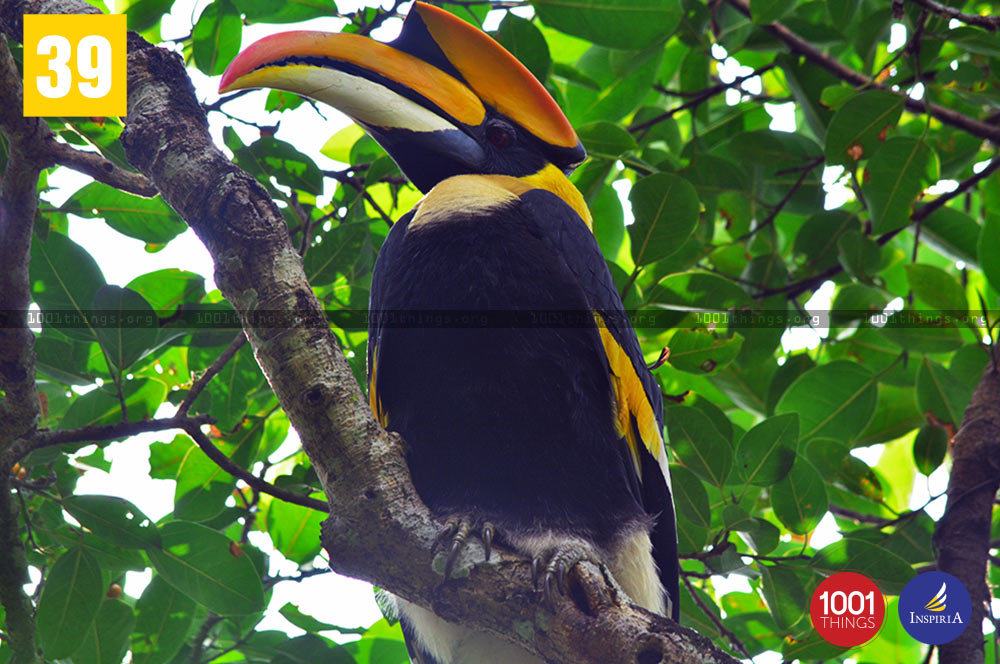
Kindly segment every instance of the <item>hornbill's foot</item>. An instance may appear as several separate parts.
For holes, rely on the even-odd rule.
[[[444,572],[445,580],[449,579],[456,563],[468,539],[474,528],[472,520],[466,517],[452,517],[447,520],[445,528],[438,537],[438,543],[446,548],[448,552]],[[489,561],[492,551],[492,545],[496,532],[495,526],[489,522],[483,522],[480,527],[478,535],[483,544],[485,556],[484,560]]]
[[[536,591],[541,590],[548,607],[551,612],[556,613],[555,596],[555,588],[562,596],[567,594],[566,576],[576,564],[586,560],[599,565],[600,561],[592,547],[582,542],[571,542],[560,546],[543,555],[536,555],[532,560],[532,579]],[[549,562],[544,562],[547,556]]]

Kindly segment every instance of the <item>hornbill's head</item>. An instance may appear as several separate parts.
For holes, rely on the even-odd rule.
[[[408,178],[424,193],[449,176],[465,174],[493,174],[562,179],[585,158],[585,151],[571,125],[548,92],[524,66],[488,35],[442,9],[417,2],[406,18],[399,38],[388,44],[355,34],[296,31],[274,35],[257,41],[240,54],[223,74],[220,92],[261,86],[291,91],[338,108],[362,125],[388,152]]]

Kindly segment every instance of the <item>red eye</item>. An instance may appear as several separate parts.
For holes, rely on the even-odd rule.
[[[496,147],[501,148],[507,147],[513,143],[514,137],[513,132],[511,128],[501,124],[495,124],[488,127],[486,131],[486,136],[490,143]]]

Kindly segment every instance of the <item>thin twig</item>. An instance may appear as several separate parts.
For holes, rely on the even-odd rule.
[[[177,417],[186,417],[192,405],[214,376],[218,374],[246,342],[246,336],[241,330],[229,345],[194,383],[178,408]]]
[[[996,32],[1000,27],[1000,16],[994,15],[981,15],[965,13],[955,8],[945,5],[939,3],[934,0],[908,0],[912,3],[938,14],[944,15],[970,25],[984,28],[992,32]]]
[[[690,595],[701,610],[710,620],[719,632],[729,641],[732,646],[742,654],[746,659],[750,657],[748,650],[741,640],[730,630],[725,626],[721,620],[704,602],[696,591],[692,583],[686,576],[681,576],[688,590]]]
[[[234,477],[243,481],[257,491],[271,495],[284,501],[328,513],[329,509],[328,503],[280,488],[264,481],[243,468],[237,465],[217,448],[201,430],[199,426],[187,419],[187,424],[183,428],[205,454],[222,469]]]
[[[667,119],[682,111],[699,106],[710,98],[731,88],[737,87],[747,80],[760,75],[774,68],[776,64],[772,63],[756,69],[751,73],[735,78],[731,83],[721,83],[704,89],[688,101],[648,120],[628,127],[628,131],[633,133],[641,131]],[[667,91],[668,95],[674,93]]]
[[[768,216],[758,226],[739,237],[734,241],[739,242],[748,239],[774,222],[777,216],[787,204],[803,184],[805,180],[816,166],[825,162],[825,156],[820,156],[810,160],[805,166],[797,180],[785,195],[770,212]]]

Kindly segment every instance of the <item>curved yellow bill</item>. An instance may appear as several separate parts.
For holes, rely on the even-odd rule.
[[[370,100],[368,112],[351,113],[360,109],[344,108],[344,97],[358,97],[357,103],[362,103],[380,86],[376,83],[366,86],[363,82],[373,74],[415,91],[457,121],[474,127],[482,122],[486,112],[482,102],[470,88],[438,68],[414,56],[372,39],[356,34],[313,31],[292,31],[266,37],[254,43],[234,59],[223,75],[219,89],[220,93],[246,88],[267,87],[287,90],[315,98],[340,108],[364,123],[378,123],[370,114],[377,114],[386,101],[378,98]],[[311,70],[322,70],[318,60],[310,65],[310,58],[321,58],[347,64],[335,84],[326,78],[311,76]],[[385,108],[386,119],[395,108]],[[351,74],[351,68],[358,68],[360,75]]]
[[[482,100],[545,142],[559,147],[574,148],[580,143],[577,135],[557,103],[532,73],[505,48],[482,31],[444,10],[422,2],[416,2],[413,9],[423,21],[434,40],[450,62]]]

